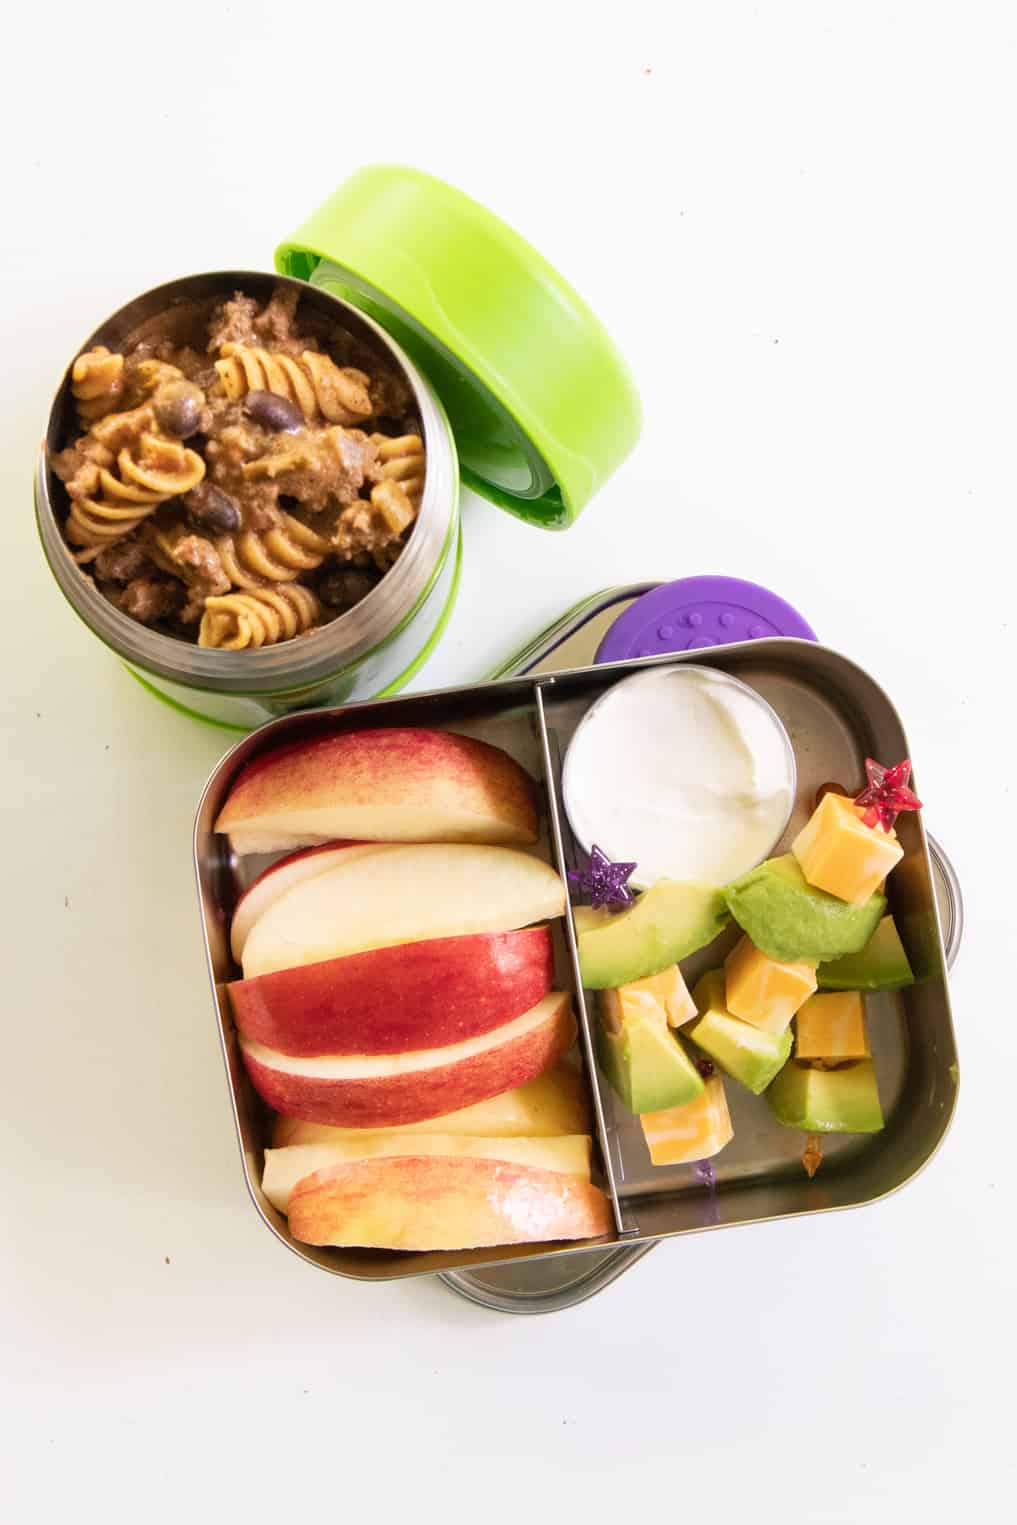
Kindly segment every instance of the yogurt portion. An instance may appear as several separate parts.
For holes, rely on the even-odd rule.
[[[790,818],[796,783],[794,755],[787,733],[770,705],[744,683],[719,670],[685,664],[651,669],[620,680],[591,707],[577,728],[567,752],[563,772],[563,801],[574,833],[587,852],[595,842],[611,859],[638,861],[630,883],[644,889],[661,878],[692,880],[720,887],[748,871],[772,853]]]

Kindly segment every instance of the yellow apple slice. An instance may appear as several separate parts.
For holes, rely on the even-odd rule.
[[[584,1081],[579,1073],[566,1064],[558,1064],[524,1084],[474,1104],[426,1120],[385,1130],[385,1136],[435,1134],[505,1138],[539,1138],[591,1132],[592,1121]],[[343,1128],[282,1115],[275,1118],[272,1143],[276,1149],[289,1145],[325,1143],[370,1136],[372,1130]]]
[[[314,1245],[359,1246],[408,1251],[450,1250],[509,1244],[598,1238],[613,1231],[613,1222],[608,1199],[597,1188],[570,1175],[509,1161],[451,1156],[405,1156],[372,1158],[331,1166],[296,1183],[289,1199],[289,1228],[295,1239]]]
[[[479,1158],[499,1160],[555,1171],[590,1182],[591,1136],[585,1135],[538,1139],[523,1138],[507,1139],[442,1135],[421,1135],[409,1140],[403,1135],[375,1133],[360,1138],[266,1150],[262,1188],[268,1200],[281,1212],[287,1212],[290,1194],[297,1182],[322,1169],[363,1159],[412,1155]]]

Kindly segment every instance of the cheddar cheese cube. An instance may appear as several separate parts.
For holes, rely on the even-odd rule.
[[[713,1157],[733,1138],[733,1132],[723,1082],[719,1074],[707,1078],[703,1093],[685,1105],[642,1114],[640,1120],[652,1164],[661,1165],[688,1163]]]
[[[881,826],[869,827],[863,821],[864,809],[846,797],[830,793],[824,796],[806,825],[791,844],[791,850],[809,884],[854,905],[862,905],[904,855],[893,829],[888,834]]]
[[[654,1011],[663,1011],[668,1026],[676,1028],[696,1017],[698,1010],[688,990],[678,965],[674,964],[655,974],[631,981],[616,988],[614,992],[621,1022],[640,1013],[650,1016]]]
[[[864,1000],[861,992],[832,992],[817,994],[807,1001],[797,1014],[795,1057],[801,1060],[816,1060],[841,1061],[871,1057]]]
[[[815,966],[806,962],[780,962],[767,957],[744,935],[725,961],[726,1005],[729,1012],[763,1030],[778,1034],[787,1027],[795,1013],[818,987]]]

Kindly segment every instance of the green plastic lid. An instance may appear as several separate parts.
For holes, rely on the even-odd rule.
[[[446,183],[412,168],[374,164],[352,174],[276,251],[277,269],[330,290],[372,316],[399,342],[430,381],[450,417],[465,484],[498,505],[543,528],[566,528],[634,446],[642,423],[639,397],[625,362],[606,330],[582,299],[526,241],[484,207]]]

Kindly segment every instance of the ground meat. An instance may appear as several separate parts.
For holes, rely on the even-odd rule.
[[[77,444],[55,453],[51,457],[51,465],[54,472],[65,484],[69,483],[78,476],[88,459],[81,447],[83,442],[79,440]]]
[[[141,623],[148,624],[166,617],[177,609],[181,600],[181,588],[179,582],[170,577],[140,576],[130,580],[116,601],[123,612]]]
[[[254,321],[258,313],[258,302],[254,299],[236,291],[233,297],[225,302],[213,313],[209,326],[208,350],[211,355],[217,353],[224,343],[249,345],[255,342]]]
[[[154,571],[153,565],[143,546],[135,540],[127,540],[108,547],[100,552],[95,559],[94,568],[99,577],[116,582],[125,583]]]
[[[376,448],[362,431],[331,426],[325,429],[306,428],[289,433],[269,436],[263,452],[242,467],[242,476],[246,484],[272,482],[279,493],[298,500],[310,513],[319,512],[336,503],[346,505],[356,501],[367,477],[376,475]]]
[[[374,415],[404,416],[410,413],[414,405],[413,394],[406,380],[398,372],[385,370],[374,370],[368,389]],[[418,426],[414,424],[414,433]]]
[[[384,571],[394,563],[402,547],[401,536],[390,529],[382,516],[367,500],[359,499],[341,512],[332,540],[340,559],[363,565],[366,557]]]
[[[317,350],[318,344],[311,336],[295,334],[296,309],[300,295],[294,288],[281,287],[276,289],[264,310],[254,319],[253,326],[256,342],[273,350],[291,353],[300,353],[307,350]]]
[[[353,607],[363,599],[380,580],[376,571],[350,567],[334,566],[327,569],[319,579],[317,589],[319,597],[326,606],[339,611]]]
[[[230,580],[224,570],[217,550],[209,540],[197,535],[184,535],[174,543],[173,559],[180,567],[187,586],[188,598],[180,617],[185,624],[200,620],[206,598],[229,592]]]
[[[313,337],[296,331],[296,310],[300,294],[293,288],[279,287],[262,310],[256,301],[238,292],[214,312],[209,328],[209,353],[216,354],[225,343],[265,347],[277,352],[297,354],[309,349],[317,350],[319,346]]]

